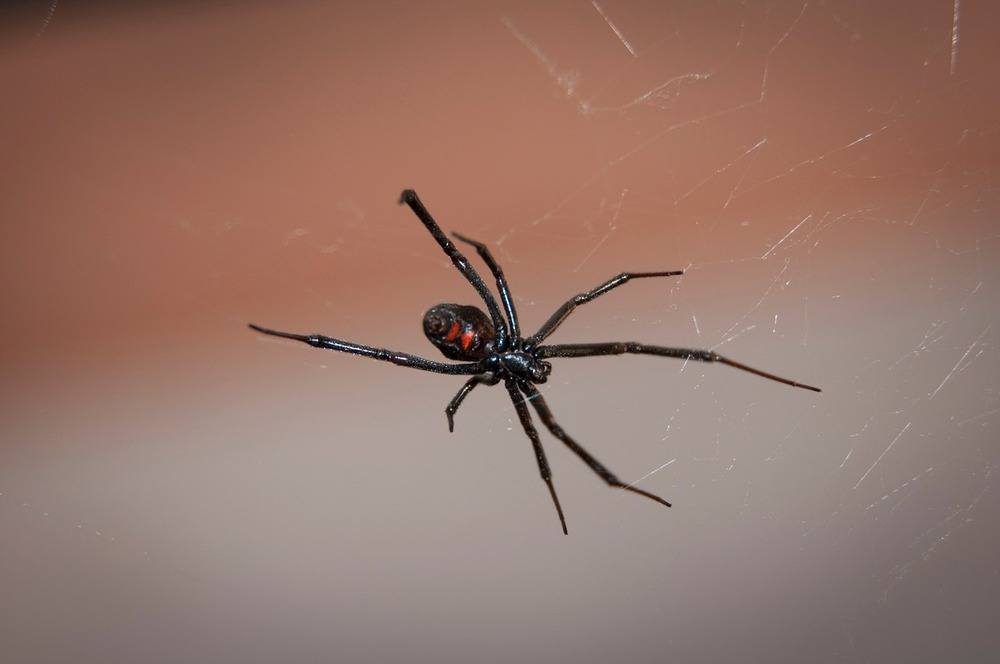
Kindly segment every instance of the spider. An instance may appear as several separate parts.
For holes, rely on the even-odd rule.
[[[317,334],[307,335],[279,331],[250,324],[251,329],[269,335],[303,342],[315,347],[350,353],[434,373],[471,376],[445,408],[449,431],[454,432],[454,415],[470,392],[480,384],[493,385],[503,382],[526,434],[531,441],[541,476],[549,491],[564,533],[568,534],[565,517],[552,481],[552,473],[527,405],[531,404],[547,429],[573,452],[610,486],[641,495],[667,507],[672,505],[659,496],[622,481],[566,433],[559,424],[535,384],[546,383],[552,369],[549,358],[569,358],[632,353],[720,363],[792,386],[820,392],[819,388],[793,381],[737,362],[712,351],[658,346],[634,342],[607,342],[576,344],[542,344],[576,309],[633,279],[678,276],[683,270],[652,272],[623,272],[591,290],[574,296],[557,309],[535,334],[523,338],[511,293],[502,270],[485,244],[453,232],[455,239],[474,247],[493,275],[506,317],[502,315],[497,301],[468,259],[442,231],[414,191],[407,189],[402,192],[399,203],[408,205],[461,273],[470,283],[485,303],[488,315],[476,306],[444,303],[431,307],[423,317],[423,330],[428,339],[447,358],[461,363],[444,363],[405,353],[358,344]]]

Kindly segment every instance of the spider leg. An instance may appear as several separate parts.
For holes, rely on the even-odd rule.
[[[482,383],[490,385],[496,385],[500,380],[490,373],[472,376],[463,386],[449,403],[445,410],[450,433],[454,431],[454,422],[453,417],[469,392],[477,386]]]
[[[453,231],[452,235],[458,239],[476,248],[479,255],[488,266],[496,280],[497,288],[507,316],[510,327],[510,337],[513,341],[519,338],[519,323],[510,291],[501,268],[492,255],[488,247],[484,244]]]
[[[665,277],[683,275],[683,270],[640,273],[623,272],[591,290],[573,297],[556,310],[537,332],[526,340],[527,345],[536,345],[552,334],[573,311],[578,306],[589,302],[634,278]]]
[[[568,534],[565,518],[552,481],[550,468],[537,431],[534,426],[524,399],[518,390],[517,386],[513,381],[508,379],[505,384],[525,432],[531,440],[535,453],[541,476],[547,485],[558,514],[564,534]]]
[[[542,346],[537,349],[538,358],[569,357],[580,357],[606,355],[616,355],[629,353],[653,355],[706,362],[717,362],[784,384],[817,392],[822,392],[820,388],[801,383],[766,372],[735,361],[708,350],[688,349],[657,346],[633,342],[608,342],[604,343],[578,344],[566,344]]]
[[[479,363],[448,364],[434,361],[406,353],[352,343],[321,335],[306,335],[277,331],[255,325],[249,324],[250,329],[269,335],[300,341],[315,347],[345,352],[388,362],[398,365],[443,374],[474,374],[479,373],[483,370]]]
[[[540,392],[530,383],[523,381],[517,384],[525,394],[534,407],[543,423],[555,437],[559,439],[576,454],[598,475],[610,486],[626,490],[648,498],[668,507],[673,506],[669,502],[656,495],[637,488],[629,484],[624,483],[566,433],[556,421]]]
[[[406,189],[401,194],[399,203],[408,205],[425,226],[461,274],[465,277],[481,296],[489,312],[496,334],[496,348],[501,351],[507,348],[507,327],[495,299],[478,273],[468,260],[446,236],[422,203],[414,190]]]

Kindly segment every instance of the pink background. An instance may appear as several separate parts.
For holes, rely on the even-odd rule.
[[[3,222],[0,411],[0,643],[9,662],[665,662],[990,661],[997,651],[1000,423],[998,13],[991,2],[600,3],[373,3],[23,2],[0,13],[0,218]],[[481,388],[468,397],[449,436],[442,410],[462,381],[255,335],[246,322],[328,335],[435,357],[418,326],[424,309],[439,301],[474,302],[476,296],[397,197],[403,187],[415,187],[442,225],[490,243],[506,270],[524,326],[531,332],[565,299],[623,270],[688,269],[681,279],[634,282],[573,314],[553,342],[625,340],[716,349],[738,360],[825,388],[818,396],[724,368],[637,357],[559,360],[544,393],[564,428],[623,478],[674,502],[672,510],[607,487],[543,430],[571,534],[563,537],[527,441],[502,388]]]

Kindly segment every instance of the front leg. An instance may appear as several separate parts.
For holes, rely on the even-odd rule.
[[[585,344],[564,344],[540,346],[537,350],[538,358],[577,357],[630,354],[642,354],[713,363],[720,363],[774,381],[788,385],[821,393],[820,388],[779,376],[775,374],[751,367],[708,350],[666,347],[634,342],[602,342]]]
[[[478,253],[490,269],[496,280],[497,287],[510,324],[510,337],[512,342],[516,342],[520,335],[518,318],[508,284],[501,268],[486,245],[478,241],[469,238],[453,231],[452,235],[458,239],[475,247]]]
[[[591,290],[577,295],[567,301],[558,309],[551,316],[536,333],[527,339],[528,345],[537,345],[553,333],[578,306],[589,302],[633,279],[642,278],[678,276],[683,274],[683,270],[641,273],[623,272]]]
[[[399,202],[407,205],[422,222],[445,253],[452,261],[456,268],[469,282],[475,289],[483,300],[491,317],[496,334],[496,347],[501,350],[507,347],[508,329],[495,299],[478,273],[461,251],[448,239],[419,198],[414,190],[406,189],[401,194]]]

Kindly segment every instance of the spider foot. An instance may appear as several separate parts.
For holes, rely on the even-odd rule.
[[[564,535],[568,535],[568,531],[565,518],[557,495],[550,476],[549,478],[544,478],[550,493],[558,514]]]
[[[667,507],[672,507],[671,503],[656,495],[637,488],[633,486],[619,483],[614,485],[612,485],[617,487],[648,498]]]
[[[248,323],[248,327],[253,330],[267,335],[290,339],[312,344],[312,340],[315,336],[306,335],[284,332],[263,327],[252,323]]]

